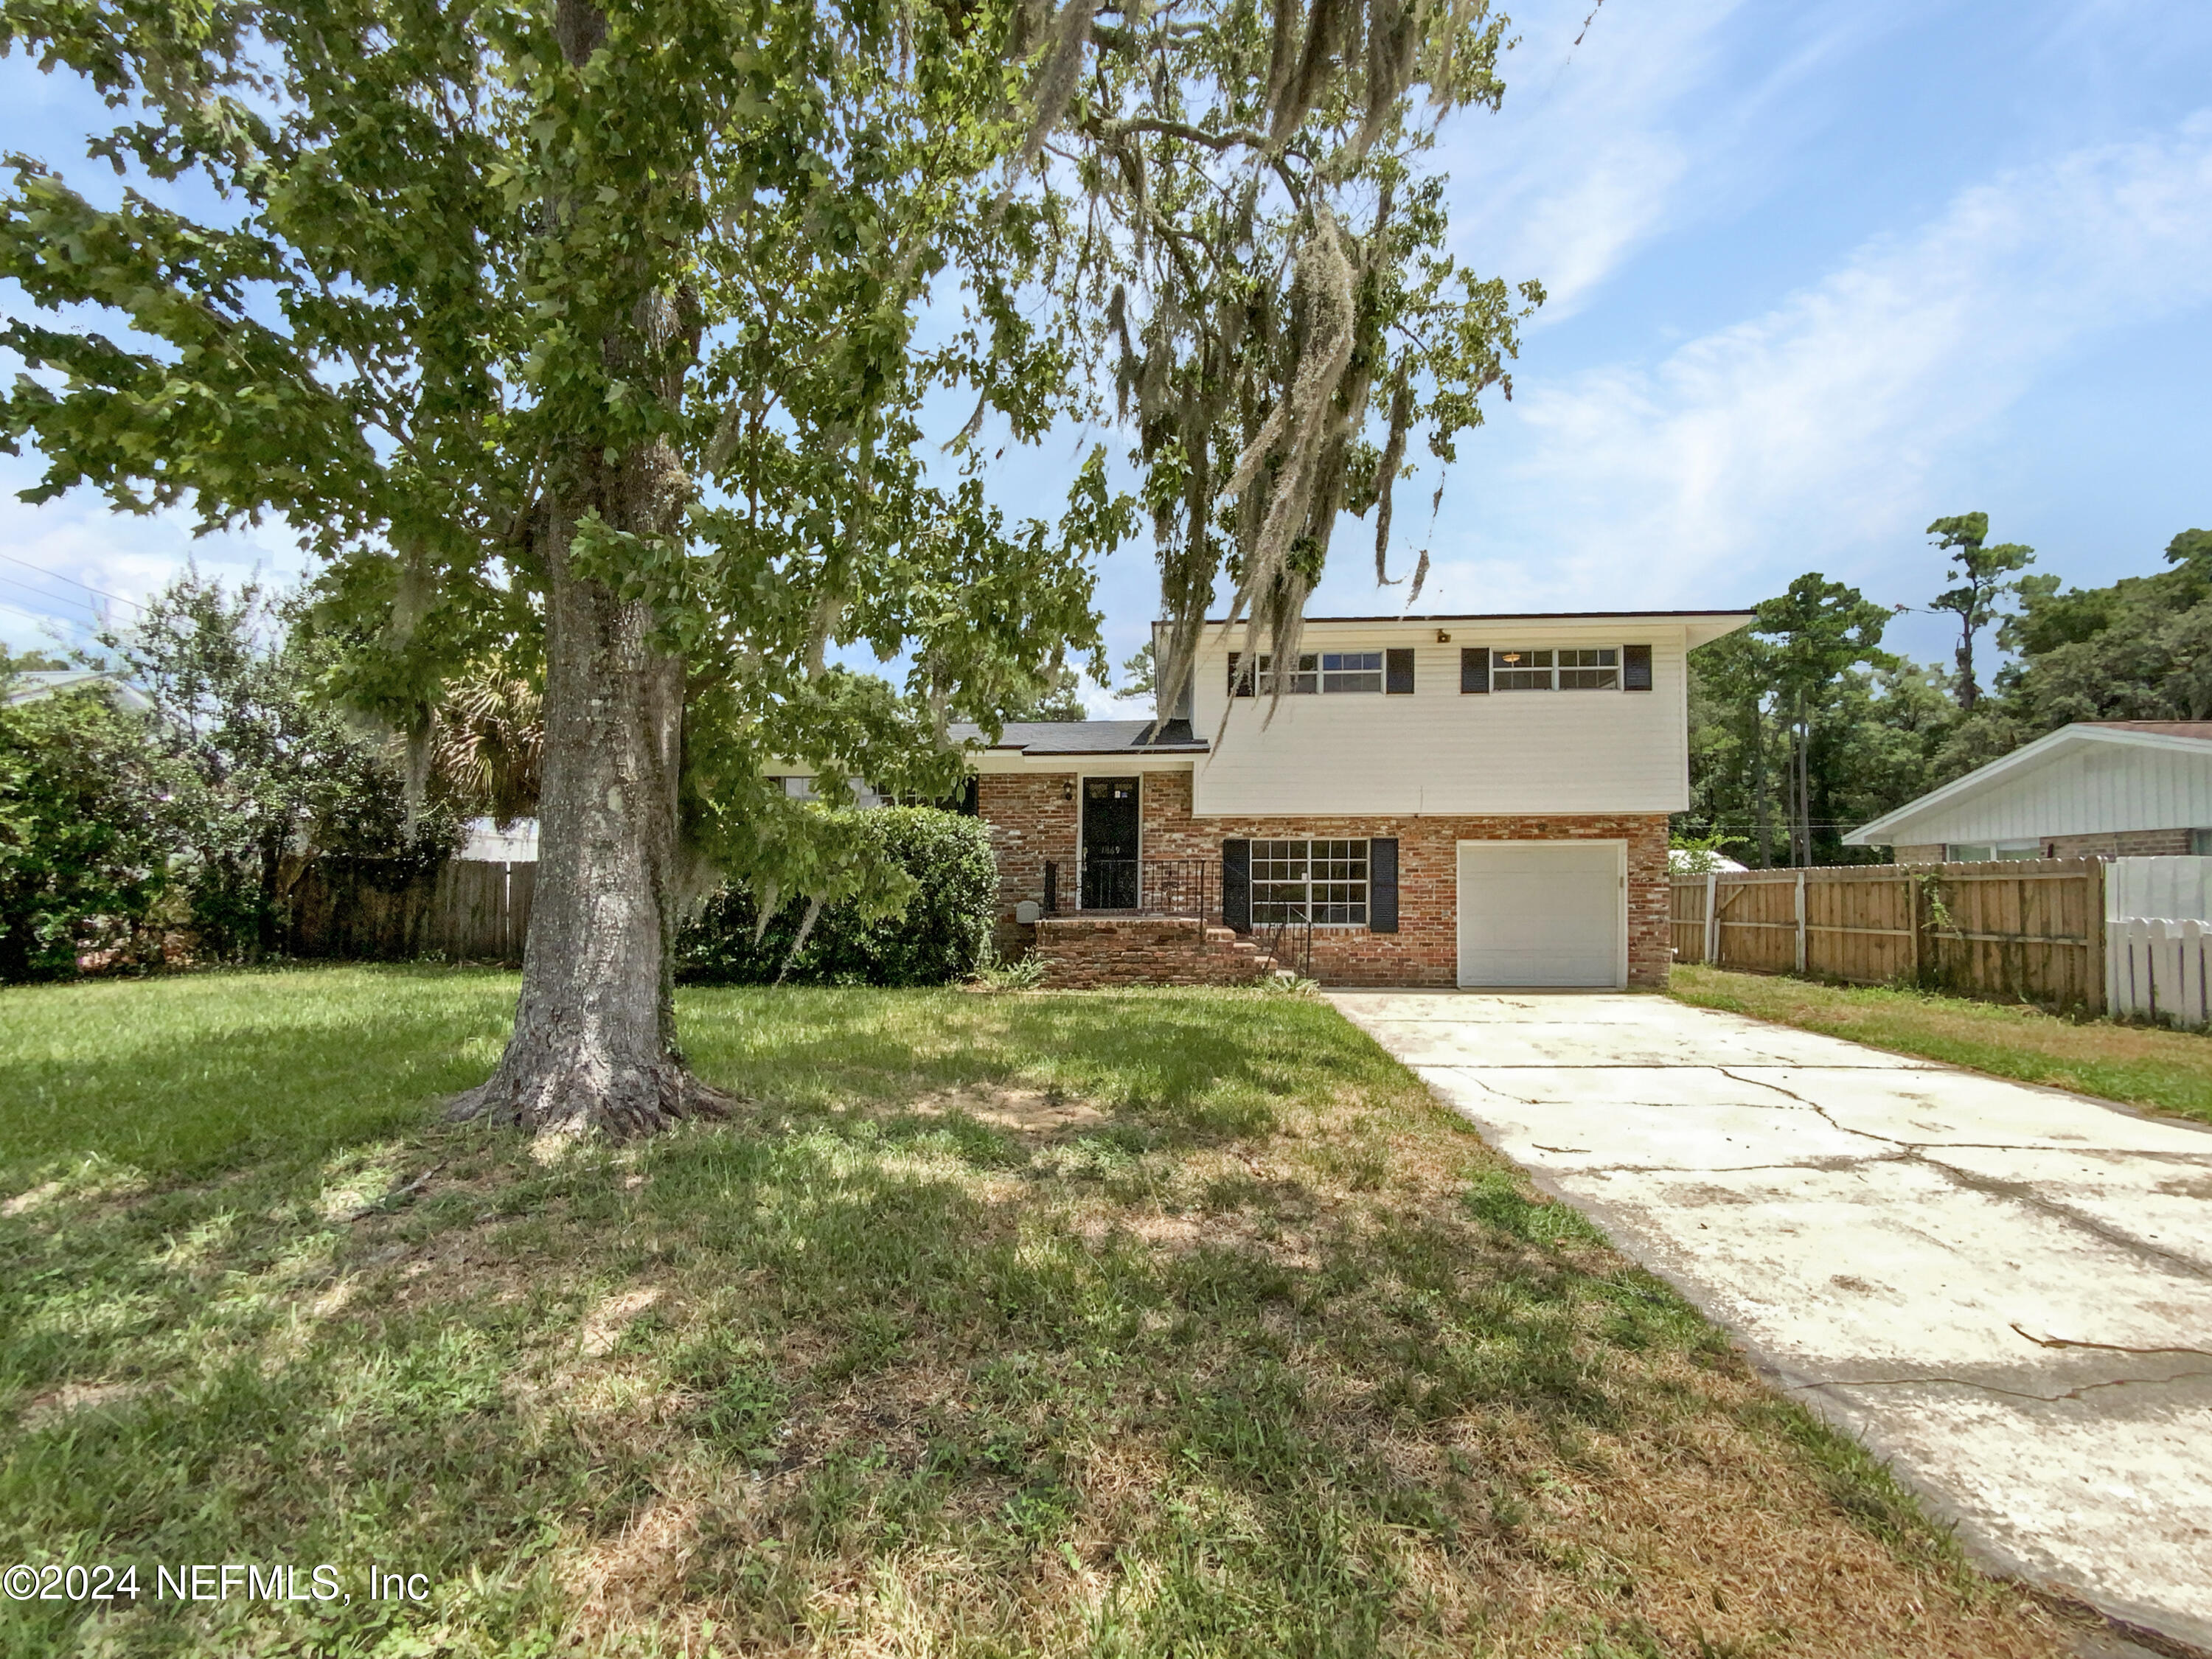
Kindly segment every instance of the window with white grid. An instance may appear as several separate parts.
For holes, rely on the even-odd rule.
[[[1296,671],[1287,676],[1282,690],[1285,695],[1312,695],[1320,690],[1319,659],[1317,653],[1307,653],[1297,657]],[[1256,690],[1261,696],[1272,696],[1276,690],[1272,656],[1262,654],[1258,657]]]
[[[1285,695],[1364,693],[1381,694],[1384,689],[1384,654],[1380,651],[1369,652],[1300,653],[1295,672],[1287,676],[1282,689]],[[1272,657],[1263,653],[1257,659],[1255,690],[1261,696],[1274,695],[1275,679]]]
[[[1359,653],[1324,653],[1321,660],[1321,690],[1323,694],[1355,692],[1381,694],[1383,690],[1383,653],[1376,651]]]
[[[1619,651],[1617,647],[1562,648],[1557,652],[1559,690],[1615,690],[1619,688]]]
[[[1491,685],[1496,691],[1598,690],[1620,690],[1620,647],[1565,647],[1551,649],[1492,649]]]
[[[1252,919],[1256,927],[1310,920],[1316,925],[1366,924],[1368,918],[1369,844],[1364,839],[1349,840],[1255,840],[1251,844]]]

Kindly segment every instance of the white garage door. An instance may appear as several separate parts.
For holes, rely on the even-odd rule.
[[[1618,842],[1461,843],[1458,849],[1458,983],[1463,987],[1619,987],[1621,983],[1626,913],[1622,848]]]

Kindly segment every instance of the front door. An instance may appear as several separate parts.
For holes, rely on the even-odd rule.
[[[1139,780],[1136,778],[1092,778],[1085,779],[1081,829],[1083,849],[1081,903],[1085,909],[1131,909],[1138,907],[1139,841]]]

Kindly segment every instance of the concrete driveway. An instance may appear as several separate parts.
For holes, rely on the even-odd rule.
[[[1593,993],[1343,993],[1329,998],[1547,1188],[1592,1215],[1624,1251],[1672,1283],[1744,1342],[1755,1363],[1887,1459],[1990,1565],[2194,1646],[2212,1650],[2212,1130],[1645,995]]]

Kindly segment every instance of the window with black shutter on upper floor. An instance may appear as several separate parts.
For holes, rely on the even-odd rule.
[[[1466,647],[1462,653],[1462,693],[1596,690],[1650,691],[1652,688],[1651,648],[1648,644],[1620,647]]]
[[[1293,671],[1281,678],[1280,692],[1284,696],[1382,694],[1386,689],[1386,666],[1391,690],[1396,694],[1410,693],[1412,682],[1411,652],[1378,651],[1301,653]],[[1249,670],[1237,653],[1231,653],[1228,672],[1231,696],[1273,696],[1279,689],[1273,656],[1261,653]]]

